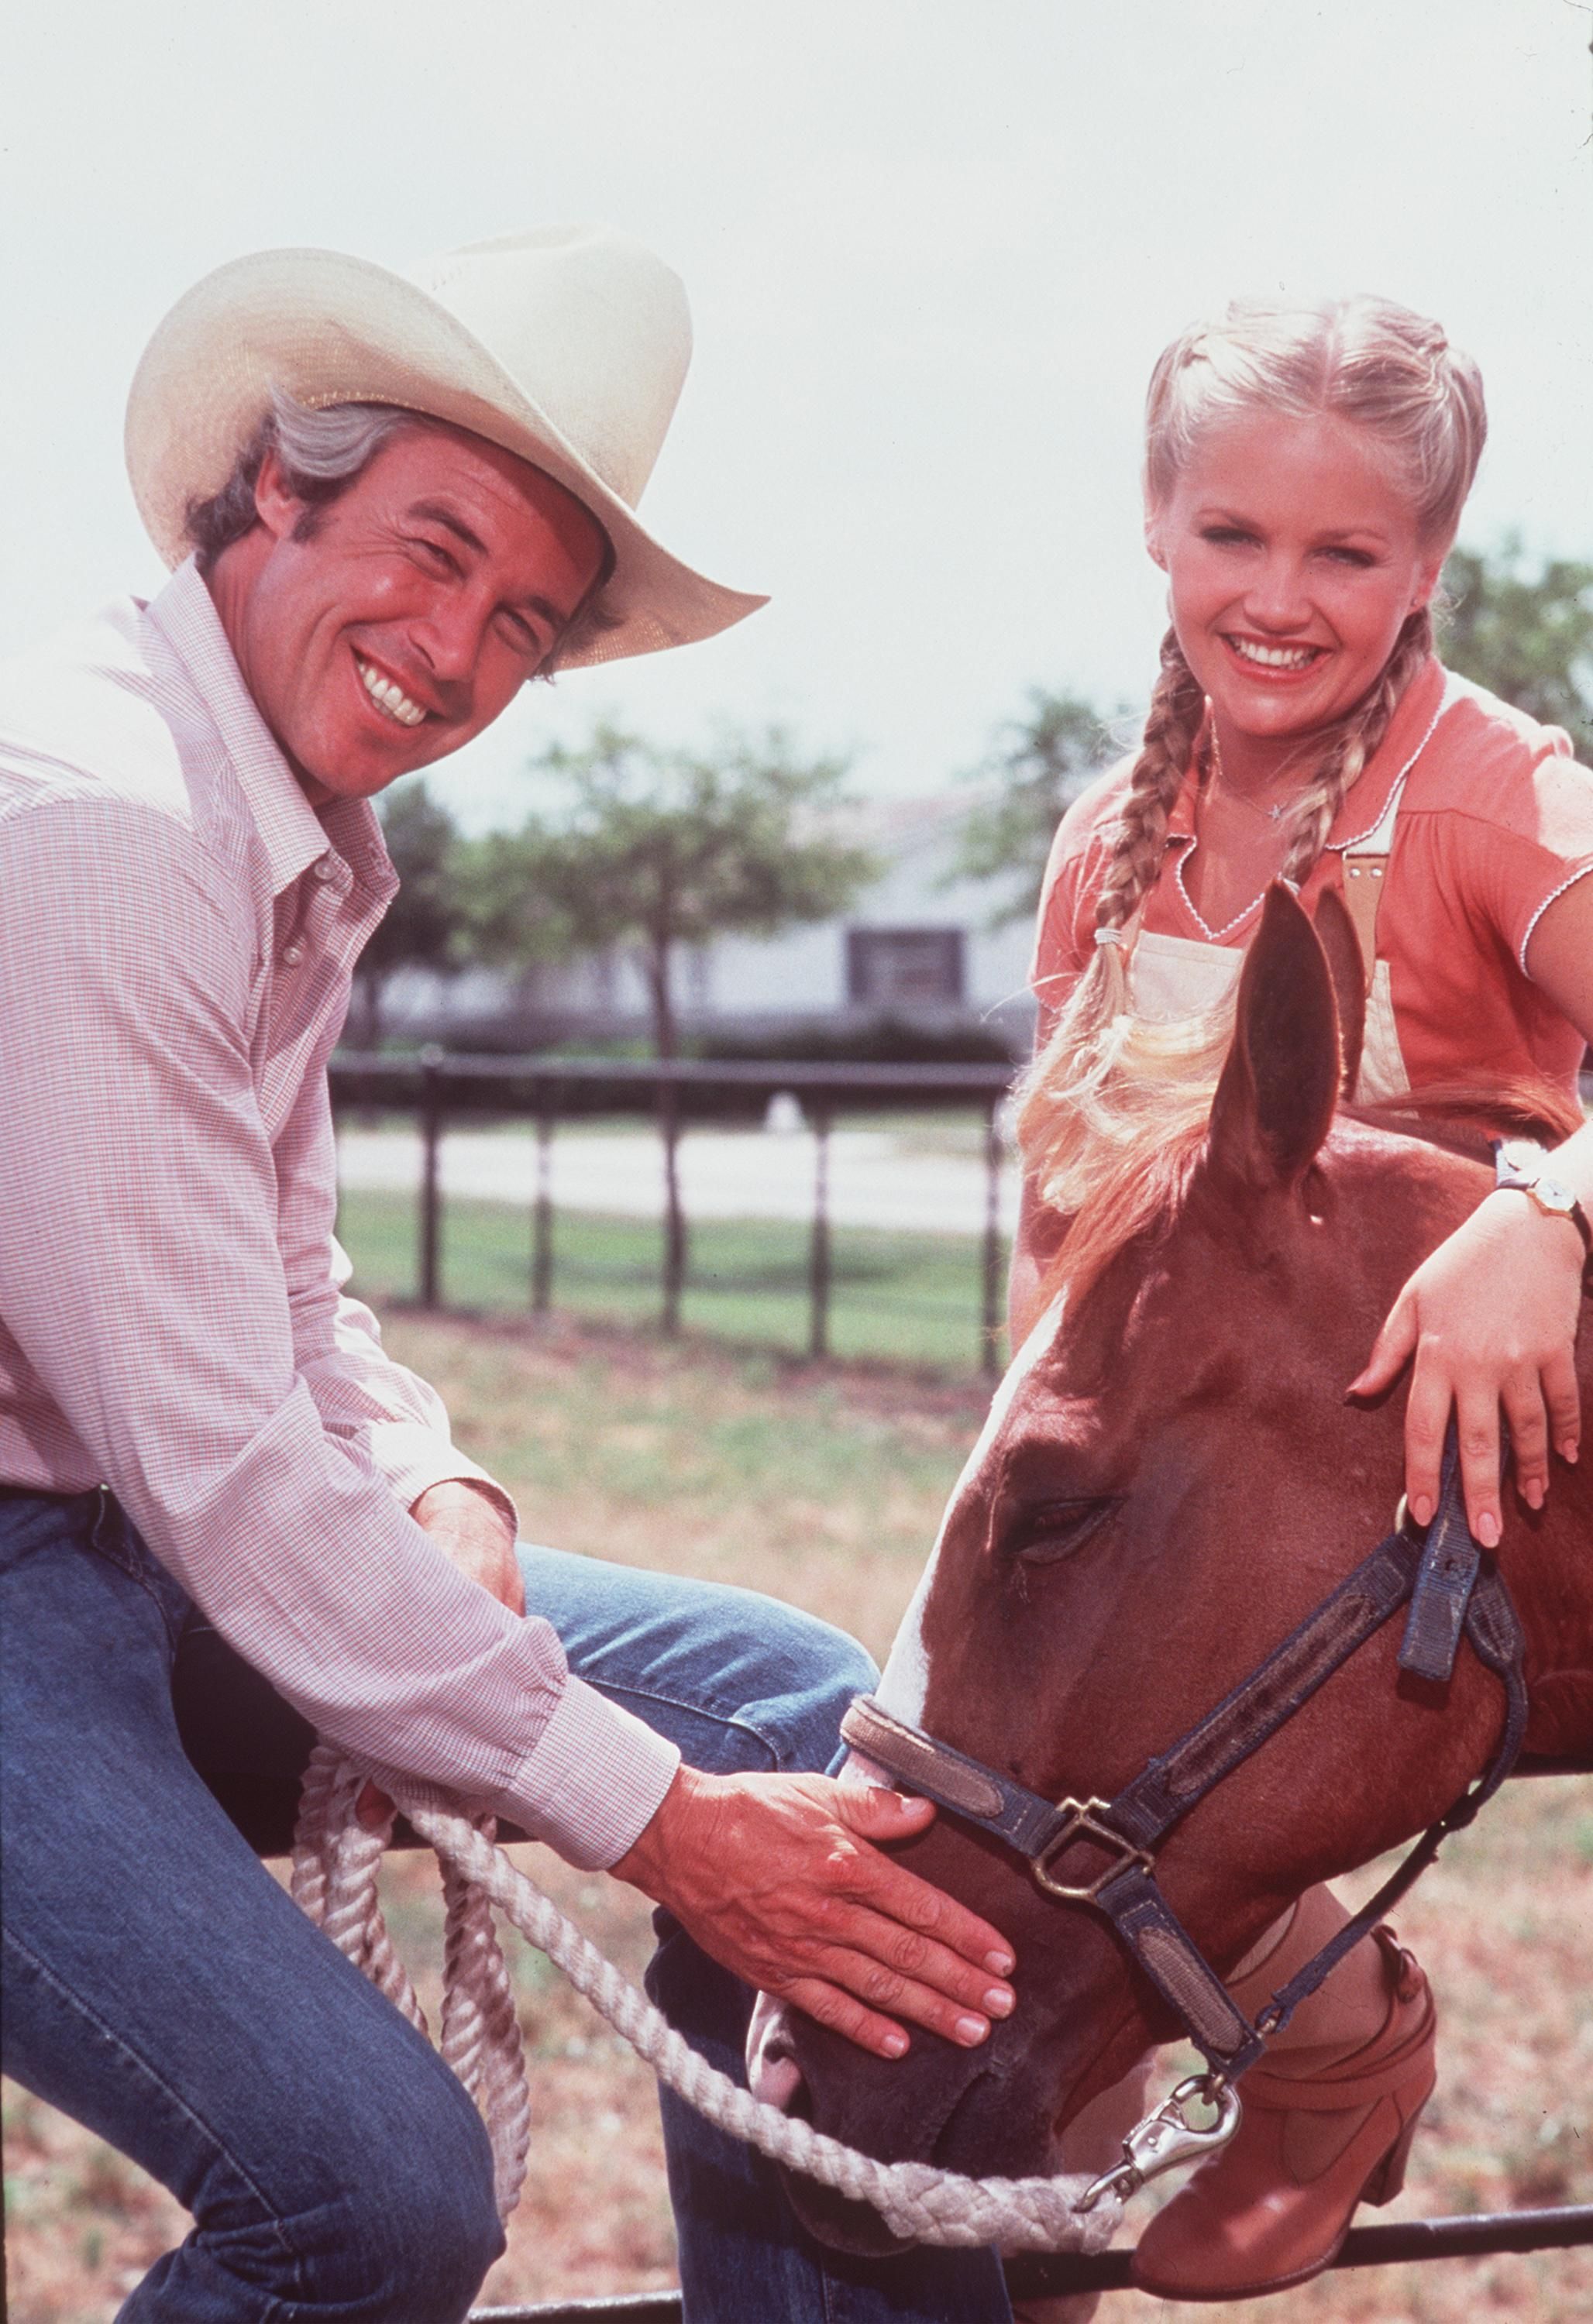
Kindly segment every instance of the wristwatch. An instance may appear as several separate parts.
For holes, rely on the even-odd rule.
[[[1573,1193],[1547,1172],[1548,1155],[1541,1146],[1527,1140],[1493,1140],[1496,1168],[1496,1190],[1522,1191],[1544,1214],[1564,1218],[1574,1226],[1581,1240],[1585,1256],[1583,1288],[1593,1296],[1593,1231],[1585,1210]]]

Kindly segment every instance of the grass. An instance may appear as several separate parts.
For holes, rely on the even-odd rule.
[[[893,1233],[860,1228],[831,1229],[830,1352],[846,1360],[882,1360],[959,1374],[977,1370],[982,1345],[983,1245],[973,1236]],[[810,1237],[802,1222],[708,1220],[691,1223],[682,1319],[688,1328],[742,1345],[798,1354],[810,1347]],[[553,1222],[552,1305],[557,1313],[651,1325],[660,1314],[662,1231],[653,1221],[565,1210]],[[532,1299],[532,1228],[528,1206],[455,1197],[444,1204],[440,1274],[445,1305],[476,1314],[526,1314]],[[380,1305],[413,1298],[418,1273],[416,1204],[405,1194],[361,1189],[345,1193],[338,1230],[355,1264],[355,1286]]]
[[[516,1494],[529,1531],[598,1555],[746,1583],[811,1608],[855,1630],[878,1654],[887,1645],[983,1408],[976,1384],[876,1367],[809,1366],[692,1339],[668,1347],[621,1331],[394,1314],[389,1344],[442,1389],[463,1440]],[[1593,1907],[1593,1783],[1519,1783],[1446,1853],[1398,1916],[1432,1977],[1443,2017],[1440,2089],[1415,2148],[1407,2190],[1383,2218],[1592,2200],[1593,1999],[1586,1969]],[[487,2282],[484,2304],[651,2288],[671,2281],[672,2247],[650,2078],[537,1958],[513,1943],[519,2003],[534,2061],[533,2169],[507,2255]],[[120,2157],[21,2091],[5,2093],[8,2239],[13,2324],[103,2324],[145,2266],[187,2227],[177,2204]],[[1542,2324],[1593,2313],[1593,2252],[1348,2273],[1265,2301],[1205,2310],[1218,2324],[1472,2324],[1484,2315]],[[648,1944],[645,1906],[631,1891],[562,1867],[538,1849],[525,1861],[616,1960],[638,1971]],[[386,1873],[391,1923],[425,1997],[434,1996],[440,1918],[434,1872],[412,1857]],[[1178,2312],[1137,2294],[1110,2295],[1100,2324],[1170,2324]]]

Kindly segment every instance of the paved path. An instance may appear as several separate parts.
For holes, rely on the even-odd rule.
[[[916,1231],[980,1233],[985,1222],[986,1171],[975,1156],[924,1154],[887,1131],[837,1130],[829,1139],[829,1215],[835,1223]],[[689,1217],[809,1219],[813,1204],[814,1141],[803,1132],[689,1130],[680,1147],[682,1198]],[[662,1206],[662,1176],[660,1141],[649,1132],[596,1135],[568,1128],[554,1134],[551,1194],[556,1207],[654,1217]],[[448,1132],[440,1149],[444,1194],[530,1204],[534,1191],[535,1144],[529,1136],[463,1130]],[[339,1180],[349,1188],[412,1190],[419,1185],[421,1149],[418,1132],[347,1130],[339,1143]],[[1001,1174],[1001,1221],[1009,1237],[1015,1221],[1016,1178],[1009,1164]]]

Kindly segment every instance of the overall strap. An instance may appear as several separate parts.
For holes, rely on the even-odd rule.
[[[1375,829],[1342,854],[1343,896],[1360,948],[1366,989],[1370,993],[1375,972],[1377,920],[1404,779],[1395,785],[1383,815]]]

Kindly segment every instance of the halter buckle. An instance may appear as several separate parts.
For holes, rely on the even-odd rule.
[[[1134,1847],[1105,1820],[1109,1812],[1108,1803],[1096,1796],[1082,1803],[1069,1796],[1056,1804],[1068,1820],[1057,1835],[1029,1860],[1037,1885],[1060,1900],[1097,1904],[1100,1889],[1124,1870],[1135,1863],[1149,1874],[1153,1868],[1153,1858],[1143,1849]],[[1113,1858],[1089,1884],[1066,1884],[1052,1877],[1048,1867],[1080,1838],[1110,1851]]]

